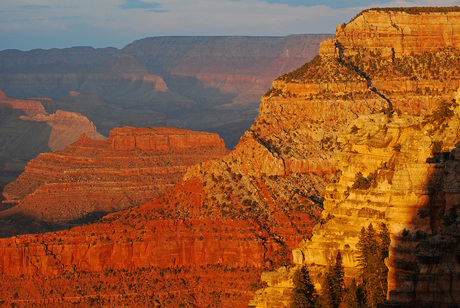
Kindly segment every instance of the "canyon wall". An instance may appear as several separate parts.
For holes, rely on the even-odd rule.
[[[266,92],[274,78],[296,68],[312,58],[318,51],[319,43],[332,35],[321,34],[317,35],[295,35],[284,37],[166,37],[145,38],[134,42],[119,50],[112,48],[95,49],[88,47],[26,51],[8,50],[0,51],[0,88],[11,97],[51,97],[55,101],[67,96],[69,92],[76,91],[83,95],[94,94],[109,107],[104,114],[86,106],[87,101],[80,101],[76,104],[56,103],[47,107],[47,112],[52,113],[59,109],[83,114],[96,124],[99,132],[106,136],[113,127],[126,126],[145,127],[166,126],[158,121],[159,115],[169,120],[163,122],[172,126],[217,133],[223,137],[228,147],[233,148],[245,130],[249,128],[257,114],[257,108],[261,96]],[[152,113],[152,118],[138,117],[141,112]],[[120,111],[124,112],[124,122],[120,123],[117,116]]]
[[[58,110],[54,113],[48,114],[45,109],[44,105],[53,104],[52,100],[45,98],[38,98],[21,100],[10,98],[0,90],[0,183],[8,183],[15,179],[23,170],[28,161],[43,152],[61,150],[78,139],[81,134],[86,134],[93,139],[100,140],[106,138],[98,133],[94,124],[81,114],[77,113]]]
[[[4,203],[18,203],[13,207],[1,212],[0,216],[5,223],[2,227],[2,236],[57,229],[95,220],[108,213],[132,207],[146,202],[162,194],[180,180],[188,166],[210,159],[214,159],[224,155],[228,152],[221,138],[214,134],[184,130],[175,128],[136,128],[127,127],[113,129],[109,138],[100,141],[92,139],[83,134],[76,142],[62,150],[41,154],[27,164],[25,171],[17,180],[7,185],[3,190]],[[32,226],[28,227],[21,222],[7,223],[9,217],[14,217],[20,215],[32,219],[43,227]]]
[[[317,287],[329,260],[340,249],[344,256],[346,281],[358,275],[356,264],[356,244],[359,231],[370,223],[386,222],[391,233],[390,257],[386,260],[389,271],[390,305],[412,305],[428,303],[427,293],[434,304],[447,305],[457,302],[456,211],[449,217],[447,204],[456,205],[456,158],[446,163],[444,151],[455,153],[460,122],[456,103],[460,76],[458,50],[447,43],[430,52],[389,57],[369,48],[365,35],[350,48],[339,40],[322,44],[319,56],[294,71],[279,77],[261,101],[259,117],[229,155],[190,167],[183,176],[183,180],[162,196],[137,207],[107,216],[97,223],[64,231],[35,235],[24,235],[0,240],[1,297],[8,303],[53,301],[57,303],[76,301],[86,303],[96,301],[112,305],[128,302],[133,305],[151,300],[158,305],[178,306],[184,304],[200,306],[246,307],[251,297],[250,305],[260,307],[287,306],[292,285],[292,272],[302,264],[308,264]],[[359,171],[365,178],[376,172],[375,186],[364,188],[352,187]],[[378,24],[390,15],[406,16],[407,11],[378,11],[374,20]],[[424,23],[432,37],[441,27],[430,28],[425,13],[416,23]],[[459,12],[441,12],[433,7],[434,14],[443,13],[452,20]],[[150,274],[149,292],[145,292],[143,278]],[[141,137],[139,145],[154,148],[160,145],[145,143]],[[137,144],[137,138],[131,138],[126,147]],[[426,39],[421,35],[406,45]],[[32,284],[19,288],[23,279]],[[390,49],[395,40],[384,40]],[[262,274],[262,284],[254,275]],[[433,278],[437,272],[443,280]],[[377,32],[387,30],[379,25]],[[452,294],[441,298],[441,292]],[[45,280],[46,284],[32,283]]]
[[[269,286],[258,291],[249,306],[262,307],[289,307],[294,273],[301,265],[307,265],[317,290],[321,290],[327,268],[339,250],[342,254],[346,282],[360,278],[357,247],[360,231],[372,224],[377,228],[383,223],[389,228],[391,240],[389,257],[387,258],[389,299],[382,307],[449,307],[458,303],[457,217],[456,206],[458,202],[455,182],[456,172],[456,144],[459,139],[458,78],[457,64],[449,63],[458,53],[458,26],[455,22],[460,15],[460,11],[431,8],[432,12],[420,13],[402,9],[376,9],[363,12],[348,24],[337,27],[336,37],[321,44],[320,56],[296,71],[280,77],[273,83],[273,98],[267,98],[275,107],[279,96],[298,102],[305,100],[303,108],[316,108],[315,98],[323,97],[322,104],[327,105],[331,97],[340,96],[348,108],[338,108],[329,115],[341,119],[349,112],[361,105],[375,110],[368,112],[363,109],[355,111],[355,115],[368,113],[345,125],[337,140],[341,149],[333,156],[341,175],[337,183],[328,184],[322,194],[325,198],[321,224],[316,226],[310,239],[304,239],[293,253],[294,265],[263,274],[262,278]],[[365,179],[373,179],[372,185],[364,188],[357,184],[359,176]],[[375,96],[385,103],[380,114],[372,101]],[[432,25],[423,21],[432,18],[438,22]],[[320,65],[327,66],[318,73],[314,71]],[[331,100],[331,107],[338,103]]]

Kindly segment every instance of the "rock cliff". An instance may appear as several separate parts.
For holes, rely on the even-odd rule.
[[[11,182],[23,171],[26,164],[30,159],[35,158],[38,154],[52,150],[60,150],[77,140],[81,134],[86,134],[93,139],[101,139],[106,138],[97,132],[95,125],[84,116],[77,113],[58,110],[52,114],[47,113],[44,106],[48,106],[54,103],[52,100],[45,98],[38,98],[23,100],[11,98],[0,92],[0,181],[5,182]]]
[[[217,135],[172,128],[134,128],[127,127],[113,129],[109,138],[101,141],[91,139],[86,135],[82,135],[79,140],[60,151],[44,153],[28,163],[25,172],[15,181],[5,187],[3,193],[6,203],[16,202],[17,205],[0,213],[3,220],[20,215],[44,224],[42,229],[34,230],[22,225],[6,224],[2,226],[3,236],[7,235],[47,230],[46,224],[55,224],[55,228],[61,228],[67,224],[87,222],[100,218],[104,214],[141,204],[162,194],[169,188],[180,180],[188,166],[224,155],[228,152],[222,140]]]
[[[48,124],[51,128],[51,132],[49,137],[48,146],[52,151],[58,151],[63,149],[77,139],[83,134],[85,134],[93,140],[101,140],[106,138],[97,132],[96,128],[92,122],[91,122],[85,117],[80,114],[76,113],[58,110],[53,114],[45,114],[41,113],[31,117],[25,116],[21,116],[20,119],[25,121],[44,122]]]
[[[336,129],[342,132],[337,139],[340,149],[333,157],[341,176],[337,183],[328,184],[323,192],[325,199],[321,224],[316,226],[310,239],[304,239],[293,253],[294,266],[281,268],[274,272],[262,274],[262,279],[269,287],[259,291],[250,305],[257,307],[284,307],[289,305],[293,273],[302,265],[308,265],[316,289],[321,289],[327,267],[340,249],[342,255],[346,281],[359,277],[357,246],[360,230],[372,223],[375,227],[384,222],[389,228],[391,237],[390,254],[386,261],[389,272],[388,278],[389,300],[383,307],[405,307],[424,306],[449,307],[458,303],[458,282],[456,205],[457,201],[453,182],[456,172],[455,144],[458,140],[459,114],[457,93],[459,74],[456,69],[459,65],[448,62],[457,58],[458,25],[454,22],[460,14],[457,9],[434,8],[414,9],[389,9],[366,10],[348,24],[337,27],[336,37],[321,44],[320,56],[296,71],[280,77],[269,94],[302,103],[302,109],[315,108],[322,114],[326,108],[337,108],[326,113],[337,123],[350,118],[350,112],[357,114],[370,113]],[[438,21],[433,27],[423,22],[428,15]],[[373,184],[364,188],[357,184],[360,177]],[[382,115],[376,114],[382,101]],[[450,149],[453,154],[451,161],[447,162]]]
[[[112,305],[133,304],[177,306],[183,305],[245,307],[256,289],[267,285],[249,304],[260,307],[283,307],[288,303],[293,271],[302,264],[309,264],[315,284],[322,283],[321,274],[339,248],[344,257],[346,281],[357,276],[356,245],[360,229],[370,223],[386,222],[391,234],[390,256],[386,262],[388,267],[389,305],[450,305],[457,302],[458,283],[457,236],[456,144],[460,125],[457,89],[460,80],[458,49],[446,40],[420,54],[406,54],[393,46],[399,39],[381,39],[382,48],[375,51],[367,40],[369,31],[354,26],[365,18],[366,26],[375,24],[372,36],[386,38],[387,27],[380,26],[390,15],[392,20],[416,19],[430,29],[419,32],[436,38],[460,12],[432,8],[432,14],[445,14],[445,27],[428,25],[426,15],[431,13],[397,9],[367,11],[339,29],[336,38],[323,44],[318,56],[298,69],[278,78],[262,100],[259,117],[230,154],[219,159],[203,162],[188,169],[180,182],[164,195],[137,207],[107,216],[97,223],[60,232],[37,235],[24,235],[0,240],[0,290],[7,303],[44,303],[95,302]],[[138,144],[146,148],[162,147],[165,143],[152,143],[129,136],[117,146],[130,148]],[[341,35],[342,29],[353,29],[353,36],[361,30],[363,38],[355,37],[351,46]],[[420,34],[406,42],[401,36],[406,51],[426,38]],[[372,182],[368,187],[353,187],[360,176]],[[262,284],[253,275],[283,265],[278,271],[262,273]],[[394,48],[396,52],[390,58],[383,51]],[[454,158],[446,163],[447,151],[451,151]],[[150,275],[147,292],[142,281]],[[408,32],[410,22],[403,22]]]
[[[44,108],[40,101],[34,100],[26,100],[14,99],[7,96],[4,92],[0,90],[0,107],[1,115],[5,114],[12,110],[19,110],[23,112],[29,116],[34,116],[34,115],[46,113]]]

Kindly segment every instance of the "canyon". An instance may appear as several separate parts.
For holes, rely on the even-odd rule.
[[[283,37],[240,37],[236,36],[170,37],[153,37],[134,41],[121,49],[81,47],[44,50],[38,49],[29,51],[9,50],[0,51],[0,89],[13,98],[50,97],[54,101],[45,107],[48,113],[54,113],[57,109],[81,113],[93,122],[101,134],[107,136],[113,127],[128,126],[140,127],[169,126],[218,133],[225,141],[229,148],[233,148],[241,136],[254,122],[261,96],[268,90],[273,79],[300,66],[317,54],[320,42],[332,35],[325,34],[312,35],[294,35]],[[69,97],[72,91],[83,95]],[[105,107],[101,112],[100,105]]]
[[[57,110],[51,114],[47,113],[44,106],[52,100],[48,98],[25,99],[23,100],[10,98],[5,93],[0,90],[0,190],[5,185],[15,179],[24,170],[25,166],[30,159],[34,158],[39,154],[45,152],[61,150],[78,139],[80,135],[85,134],[91,138],[97,140],[105,139],[105,137],[99,134],[94,124],[81,114],[67,111]]]
[[[108,139],[94,140],[84,133],[77,141],[61,150],[42,154],[28,163],[24,171],[17,180],[5,186],[3,191],[4,203],[15,206],[0,212],[1,225],[0,232],[2,237],[20,234],[35,233],[63,229],[97,220],[106,214],[140,205],[164,193],[181,179],[188,166],[207,160],[223,156],[229,152],[225,147],[223,140],[215,134],[191,131],[175,128],[139,128],[126,127],[113,129]]]
[[[50,121],[39,120],[25,121],[39,114],[56,114],[63,115],[62,111],[80,114],[92,123],[99,134],[108,137],[111,130],[116,127],[175,127],[217,133],[223,138],[228,148],[233,148],[241,136],[252,124],[257,116],[260,98],[269,88],[272,81],[281,74],[294,69],[312,58],[318,51],[319,43],[332,35],[319,34],[280,37],[156,37],[143,39],[130,43],[123,49],[109,48],[74,47],[63,49],[21,51],[17,50],[0,50],[0,100],[10,102],[1,106],[0,121],[1,140],[0,145],[0,187],[14,180],[24,169],[27,162],[41,153],[60,149],[76,140],[82,133],[88,133],[89,124],[78,121],[73,122],[65,134],[62,125],[58,134],[61,141],[52,141],[57,130],[49,127]],[[17,107],[21,104],[27,107],[6,111],[6,105],[11,107],[12,97]],[[79,129],[78,122],[83,126]]]
[[[318,56],[292,72],[279,76],[262,99],[257,119],[229,154],[188,167],[180,181],[164,194],[135,207],[107,215],[94,223],[66,230],[33,235],[29,234],[0,239],[0,295],[7,304],[70,306],[76,303],[83,306],[97,305],[235,307],[285,307],[289,305],[293,272],[302,265],[307,265],[316,288],[320,290],[326,268],[339,249],[342,253],[346,283],[359,276],[357,245],[360,230],[372,224],[377,228],[385,222],[390,233],[389,255],[385,262],[388,269],[388,299],[381,307],[450,307],[459,303],[458,226],[458,184],[460,113],[458,89],[460,85],[458,29],[459,8],[402,8],[365,10],[347,24],[338,26],[336,35],[321,44]],[[118,142],[113,135],[112,149],[153,148],[162,146],[131,137]],[[360,177],[372,182],[364,187],[355,184]],[[97,143],[84,138],[81,142]],[[67,146],[69,153],[77,150]]]

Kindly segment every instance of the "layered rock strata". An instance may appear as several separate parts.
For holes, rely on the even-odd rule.
[[[338,102],[347,107],[328,112],[336,121],[350,119],[350,110],[356,114],[367,113],[366,108],[377,111],[378,102],[385,103],[383,110],[387,115],[370,115],[360,117],[347,127],[338,140],[341,151],[334,156],[341,174],[338,184],[329,184],[324,191],[325,202],[321,225],[316,225],[311,239],[302,241],[299,248],[293,251],[294,266],[263,274],[262,278],[270,287],[259,291],[250,305],[258,307],[289,306],[293,274],[300,265],[307,265],[317,288],[321,288],[326,268],[340,249],[343,258],[346,280],[359,277],[356,246],[360,230],[372,223],[376,228],[381,222],[389,226],[391,236],[390,255],[386,262],[389,269],[388,284],[390,300],[384,304],[390,307],[449,306],[458,304],[457,264],[456,211],[450,217],[447,213],[457,204],[456,193],[452,190],[446,193],[446,181],[452,182],[456,169],[450,169],[454,162],[444,163],[448,154],[439,152],[452,150],[460,137],[458,133],[459,122],[456,91],[458,87],[459,74],[456,68],[458,30],[455,22],[451,24],[459,15],[458,9],[432,8],[433,17],[440,22],[432,27],[422,22],[423,16],[432,16],[429,12],[413,13],[412,9],[380,9],[364,12],[348,24],[337,27],[336,37],[321,44],[320,56],[296,71],[282,76],[274,82],[270,100],[295,100],[304,110],[318,106],[334,108]],[[359,173],[368,178],[376,176],[374,185],[366,189],[352,189]],[[452,221],[447,228],[444,222],[448,219]],[[453,106],[448,110],[442,107]]]
[[[62,224],[83,219],[90,221],[100,215],[138,205],[162,194],[180,180],[187,167],[202,161],[219,157],[228,152],[222,140],[216,134],[194,132],[186,130],[170,128],[134,128],[126,127],[114,129],[108,139],[97,141],[83,135],[78,141],[61,151],[40,154],[37,158],[29,162],[24,173],[14,182],[6,186],[3,193],[7,202],[18,202],[16,206],[1,213],[4,218],[13,215],[24,215],[39,221],[56,224]]]
[[[30,159],[34,158],[40,153],[44,152],[61,150],[78,139],[82,134],[86,134],[91,138],[97,140],[106,139],[96,129],[95,125],[84,116],[78,113],[58,110],[55,113],[49,114],[45,111],[44,105],[52,105],[54,101],[44,98],[40,98],[21,100],[8,97],[0,89],[0,180],[6,182],[12,182],[23,171],[26,164]]]
[[[44,108],[40,101],[36,100],[28,100],[14,99],[7,96],[4,92],[0,90],[0,111],[2,116],[10,110],[14,109],[19,110],[23,112],[29,116],[33,116],[38,114],[42,114],[46,113]]]
[[[261,96],[266,92],[274,78],[296,68],[317,54],[320,42],[332,36],[328,34],[312,35],[293,35],[284,37],[155,37],[138,40],[119,50],[112,48],[96,49],[88,47],[79,47],[62,49],[22,51],[12,50],[0,51],[0,88],[13,97],[32,97],[49,96],[56,100],[73,90],[84,94],[93,93],[108,105],[104,113],[92,108],[86,108],[87,100],[58,109],[81,113],[94,122],[102,134],[107,135],[112,128],[122,126],[178,126],[189,129],[218,133],[230,148],[234,147],[243,133],[250,127],[257,115],[257,108]],[[160,115],[168,119],[169,125],[159,123],[157,119]],[[122,123],[117,123],[119,111],[123,111]],[[151,118],[141,115],[147,111],[151,114]],[[50,113],[57,111],[46,109]]]
[[[244,307],[258,283],[249,288],[249,281],[234,279],[232,289],[226,283],[211,289],[201,271],[188,272],[198,266],[214,270],[216,276],[230,277],[224,273],[247,271],[262,272],[265,268],[289,264],[288,252],[302,242],[301,248],[295,251],[293,259],[296,264],[314,261],[317,265],[312,271],[316,283],[329,258],[339,249],[343,250],[347,280],[356,274],[354,253],[358,231],[369,223],[387,222],[392,232],[391,257],[389,261],[392,288],[402,286],[416,273],[412,267],[406,268],[416,244],[402,251],[398,249],[396,241],[411,228],[425,232],[432,215],[417,214],[419,209],[433,208],[433,213],[441,212],[444,203],[430,203],[439,187],[438,174],[440,162],[425,161],[431,154],[431,146],[441,141],[446,149],[452,149],[457,137],[458,115],[445,122],[438,122],[436,109],[447,102],[454,113],[452,104],[459,79],[457,49],[446,46],[434,53],[404,56],[388,59],[366,47],[366,40],[354,40],[362,46],[358,54],[341,52],[330,54],[324,53],[297,70],[278,78],[262,101],[260,115],[251,129],[244,134],[234,151],[224,158],[201,163],[188,169],[181,182],[164,196],[130,210],[108,216],[99,223],[62,232],[31,236],[20,236],[0,241],[3,289],[8,302],[14,302],[15,294],[10,283],[17,285],[22,273],[30,281],[64,279],[62,284],[51,288],[57,300],[67,300],[64,292],[73,293],[63,286],[70,285],[89,299],[104,295],[99,287],[88,292],[82,279],[71,280],[67,277],[99,277],[101,272],[127,271],[134,276],[131,285],[138,289],[141,268],[160,267],[178,272],[186,269],[181,277],[187,286],[180,294],[174,293],[174,286],[153,286],[154,294],[166,290],[174,295],[174,303],[183,300],[198,306],[208,306],[214,299],[221,303]],[[263,306],[286,305],[291,283],[291,269],[284,267],[275,274],[264,274],[263,279],[273,288],[267,293],[261,291],[257,300],[250,304]],[[377,171],[377,186],[364,190],[346,188],[352,184],[358,171],[365,176]],[[322,224],[330,233],[319,227],[313,230],[323,206],[320,191],[326,191]],[[46,299],[45,288],[39,287],[31,298],[38,300]],[[158,294],[152,297],[164,305],[173,299],[171,295],[164,299]],[[424,114],[432,114],[431,125],[422,123]],[[441,224],[434,213],[432,231]],[[16,300],[25,298],[27,292],[17,292]],[[7,270],[11,264],[17,264],[14,272]],[[136,293],[140,302],[148,296]],[[104,286],[100,277],[95,285]],[[359,114],[373,114],[359,119]],[[318,254],[310,254],[309,246]],[[354,222],[351,227],[343,222]],[[426,185],[426,179],[435,179]],[[79,250],[87,253],[80,257]],[[389,115],[380,115],[381,110]]]

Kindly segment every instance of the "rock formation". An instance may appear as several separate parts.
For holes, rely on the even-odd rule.
[[[358,275],[356,264],[356,244],[359,230],[370,223],[386,222],[391,234],[390,256],[386,261],[389,271],[389,300],[385,305],[450,305],[458,302],[457,195],[457,143],[460,124],[457,90],[459,86],[459,50],[450,43],[456,39],[436,40],[436,47],[422,53],[406,54],[426,38],[437,38],[459,14],[458,8],[447,10],[432,7],[431,12],[406,9],[370,10],[338,29],[336,38],[321,45],[320,55],[296,70],[278,78],[262,100],[259,117],[230,154],[219,159],[203,162],[188,169],[180,182],[164,195],[137,207],[107,216],[97,223],[60,232],[19,236],[0,240],[0,292],[7,303],[81,302],[114,305],[213,306],[244,307],[254,295],[254,290],[266,285],[249,304],[260,307],[284,306],[288,303],[293,271],[301,264],[308,264],[317,286],[331,257],[340,249],[344,257],[346,281]],[[130,137],[116,146],[132,148],[136,143],[146,148],[160,148],[165,142],[150,143],[141,138]],[[400,21],[405,31],[387,39],[392,21]],[[380,40],[377,50],[368,42],[369,31]],[[415,30],[424,25],[418,36],[406,36],[412,22]],[[444,26],[430,26],[428,14],[433,14]],[[353,185],[360,176],[373,184],[365,187]],[[262,274],[263,284],[253,277],[270,268],[279,270]],[[453,159],[448,162],[446,152],[451,150]],[[457,38],[456,27],[452,27],[452,38]],[[385,52],[392,48],[396,51],[389,57]],[[352,33],[355,39],[348,43],[348,33]],[[155,277],[149,280],[145,289],[144,277]],[[405,48],[393,47],[401,42]],[[26,280],[27,287],[18,288]]]
[[[4,92],[0,90],[0,110],[3,114],[12,109],[23,111],[26,115],[33,116],[39,114],[45,113],[45,110],[43,106],[40,101],[34,100],[25,100],[13,99],[7,96]]]
[[[454,21],[460,16],[458,9],[433,8],[420,11],[412,9],[377,9],[363,12],[348,24],[337,27],[337,33],[335,38],[322,43],[319,57],[302,68],[275,81],[271,93],[296,99],[310,96],[303,108],[311,108],[317,104],[312,98],[343,95],[344,101],[354,99],[356,113],[363,113],[363,107],[378,109],[370,99],[375,95],[388,104],[382,110],[386,115],[373,114],[360,117],[346,127],[337,140],[341,149],[334,157],[341,174],[339,182],[327,185],[323,193],[325,199],[321,225],[316,226],[310,239],[305,239],[293,253],[294,266],[281,268],[274,272],[262,274],[262,279],[269,287],[259,291],[249,305],[257,307],[284,307],[289,304],[293,273],[302,265],[307,265],[317,289],[321,289],[326,269],[340,249],[342,255],[346,280],[359,277],[357,246],[360,230],[372,223],[376,227],[383,222],[387,225],[391,234],[390,254],[386,261],[389,271],[388,279],[389,299],[382,307],[449,307],[459,302],[457,247],[458,241],[456,215],[457,193],[454,186],[456,170],[455,145],[459,138],[458,79],[457,64],[445,64],[456,58],[458,30]],[[428,27],[422,20],[429,15],[439,22],[433,27]],[[347,113],[347,108],[337,108],[334,114],[342,120]],[[324,64],[329,75],[315,72],[312,67],[318,68],[318,64]],[[364,188],[357,185],[359,176],[373,183]],[[448,151],[453,149],[453,161],[448,161]],[[372,95],[366,97],[365,91]]]
[[[96,141],[83,134],[76,142],[62,150],[41,154],[27,164],[25,172],[15,181],[5,187],[3,194],[8,204],[16,201],[17,205],[0,213],[3,219],[14,216],[21,215],[45,224],[55,224],[55,228],[61,228],[71,222],[79,224],[100,218],[104,214],[139,205],[162,194],[180,180],[188,166],[210,159],[214,159],[227,153],[223,140],[214,134],[171,128],[134,128],[127,127],[114,129],[107,140]],[[2,225],[3,235],[32,232],[47,230],[46,225],[37,230],[28,228],[22,225],[17,226],[8,224]]]
[[[33,117],[21,116],[20,119],[26,121],[45,122],[51,127],[51,131],[48,144],[49,148],[53,151],[58,151],[63,149],[71,143],[79,138],[83,134],[87,135],[90,139],[97,140],[101,140],[106,138],[97,132],[96,128],[92,122],[91,122],[85,117],[80,114],[76,113],[58,110],[56,113],[49,115],[41,113],[34,116]]]
[[[26,164],[30,159],[35,158],[38,154],[52,150],[60,150],[77,140],[82,134],[86,134],[93,139],[104,139],[105,137],[98,133],[94,124],[88,120],[85,116],[77,113],[58,110],[52,114],[48,114],[45,110],[44,105],[48,106],[53,104],[52,100],[45,98],[37,98],[22,100],[10,98],[0,90],[0,182],[11,182],[23,171]]]

